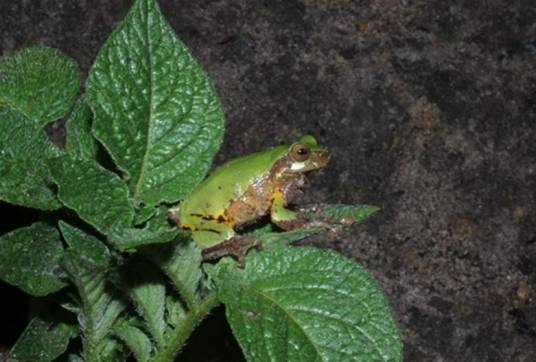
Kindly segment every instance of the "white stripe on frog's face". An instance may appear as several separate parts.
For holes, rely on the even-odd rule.
[[[305,162],[293,162],[291,165],[291,170],[296,171],[298,171],[304,168],[305,168],[306,165]]]

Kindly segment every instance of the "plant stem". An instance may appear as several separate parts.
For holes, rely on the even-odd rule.
[[[153,362],[172,362],[184,344],[195,328],[211,310],[219,304],[219,300],[215,294],[209,296],[189,311],[185,319],[180,324],[175,331],[175,333],[167,344],[165,348],[158,352],[154,357]]]

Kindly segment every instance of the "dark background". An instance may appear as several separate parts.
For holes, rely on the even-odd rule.
[[[310,175],[311,185],[300,202],[372,203],[384,207],[381,213],[339,239],[317,239],[308,242],[337,250],[367,267],[388,295],[403,333],[405,361],[536,361],[536,301],[536,4],[532,1],[403,0],[353,1],[326,0],[244,1],[222,0],[171,1],[159,0],[164,13],[179,36],[206,69],[217,88],[227,115],[227,134],[217,162],[311,133],[332,149],[332,161],[327,169]],[[24,0],[0,2],[0,51],[4,53],[35,44],[57,47],[75,59],[86,74],[100,46],[128,10],[131,0]],[[4,306],[0,313],[1,345],[10,345],[24,326],[25,300],[14,288],[1,284],[0,291]],[[236,360],[227,350],[237,351],[220,312],[211,317],[205,329],[219,334],[202,343],[198,341],[189,348],[193,357],[199,352],[205,360]],[[0,205],[11,214],[1,222],[3,231],[32,220],[32,212]],[[62,138],[61,124],[50,129],[56,137]]]

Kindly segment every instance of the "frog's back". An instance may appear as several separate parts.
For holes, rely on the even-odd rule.
[[[181,203],[180,208],[181,219],[187,218],[190,215],[218,217],[228,205],[242,195],[250,185],[254,182],[256,178],[261,177],[270,171],[275,162],[285,155],[288,150],[289,145],[283,145],[234,159],[217,168]]]

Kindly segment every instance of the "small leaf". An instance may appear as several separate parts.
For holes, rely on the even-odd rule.
[[[44,210],[53,210],[58,209],[61,205],[51,187],[52,183],[50,174],[44,162],[37,160],[15,159],[0,159],[0,195],[0,199],[9,203],[22,206]]]
[[[0,104],[0,156],[3,160],[4,158],[17,159],[43,159],[57,157],[62,152],[52,144],[47,138],[41,126],[36,125],[33,121],[25,116],[21,113],[10,109]]]
[[[100,231],[106,234],[113,225],[130,225],[133,219],[134,211],[129,199],[127,186],[118,176],[102,167],[92,160],[75,159],[67,157],[50,160],[50,168],[55,182],[58,186],[58,195],[61,202],[71,209],[75,210],[82,219]]]
[[[145,205],[135,210],[134,225],[139,225],[144,223],[154,216],[158,209],[153,206],[145,206]]]
[[[319,228],[311,228],[309,229],[299,229],[283,232],[263,232],[258,234],[254,232],[250,235],[256,236],[261,240],[263,248],[264,249],[275,247],[285,246],[296,241],[301,240],[314,235],[321,233],[323,230]]]
[[[149,220],[145,220],[145,226],[142,228],[136,228],[126,227],[119,225],[115,225],[110,229],[108,237],[109,241],[119,250],[125,250],[139,247],[145,245],[164,243],[168,242],[177,237],[179,230],[176,226],[171,226],[167,217],[167,207],[163,205],[151,211],[152,215]]]
[[[92,357],[92,361],[119,362],[127,361],[127,358],[130,352],[125,348],[124,344],[119,341],[115,336],[111,334],[104,339],[101,343],[102,348],[101,348],[100,352],[96,353],[96,356]],[[86,356],[86,361],[89,360]]]
[[[11,350],[10,353],[13,358],[38,362],[46,362],[54,360],[66,351],[70,339],[78,334],[78,326],[64,323],[55,323],[44,320],[39,317],[35,317],[30,322]]]
[[[52,210],[62,207],[51,187],[53,183],[48,169],[43,159],[60,156],[60,151],[50,143],[40,126],[20,113],[9,109],[4,106],[0,105],[0,176],[0,199],[13,204],[45,210]]]
[[[55,49],[34,47],[24,49],[0,58],[0,103],[6,104],[11,108],[21,112],[42,126],[49,122],[60,118],[68,112],[80,87],[80,76],[77,64],[70,58]]]
[[[84,264],[93,266],[104,271],[109,265],[111,256],[109,251],[105,244],[96,237],[63,221],[59,221],[59,227],[63,236],[67,243],[71,252],[75,252],[78,257],[85,260]]]
[[[124,321],[114,328],[114,332],[117,337],[133,352],[135,357],[137,361],[142,362],[150,361],[151,355],[151,351],[153,350],[153,346],[148,336],[140,329],[131,323]]]
[[[75,354],[68,354],[66,358],[66,361],[69,362],[84,362],[84,360],[79,356]]]
[[[106,42],[90,72],[86,85],[88,100],[95,114],[93,129],[96,136],[107,149],[118,166],[127,173],[131,193],[136,202],[154,205],[162,201],[174,202],[184,197],[203,179],[222,140],[224,115],[214,90],[207,76],[176,36],[162,15],[155,0],[137,0],[127,16]]]
[[[90,159],[96,159],[98,150],[98,144],[96,140],[93,136],[91,130],[93,115],[91,109],[85,100],[85,98],[81,98],[75,106],[66,124],[67,135],[66,140],[66,151],[75,158]]]
[[[138,257],[133,257],[121,270],[122,279],[125,284],[123,287],[136,306],[137,311],[146,323],[146,327],[159,347],[164,347],[164,333],[166,326],[164,315],[165,315],[165,301],[166,297],[165,282],[163,276],[149,264]],[[143,273],[138,272],[143,269]]]
[[[309,213],[312,219],[331,219],[335,223],[344,219],[348,224],[353,223],[359,223],[380,210],[382,208],[371,205],[356,205],[334,204],[321,204],[314,208],[314,212]]]
[[[60,277],[62,272],[59,262],[64,252],[61,239],[57,229],[47,224],[38,222],[26,227],[17,229],[0,237],[0,278],[5,281],[20,288],[27,293],[36,296],[43,296],[58,291],[67,285]]]
[[[177,240],[170,243],[152,246],[144,249],[143,252],[151,258],[155,264],[159,266],[170,279],[177,290],[190,308],[195,306],[199,299],[198,293],[200,281],[203,275],[201,267],[202,257],[201,252],[195,244],[183,236]]]
[[[154,214],[151,218],[146,221],[146,229],[155,231],[157,230],[169,228],[171,227],[177,229],[177,225],[171,222],[168,215],[169,207],[164,204],[156,208]]]
[[[81,312],[78,317],[81,322],[80,326],[83,334],[84,349],[87,359],[99,357],[105,360],[103,356],[121,354],[120,347],[109,338],[112,327],[120,314],[126,307],[125,303],[111,287],[107,279],[108,271],[111,258],[105,245],[93,236],[62,222],[60,227],[69,247],[65,252],[63,264],[70,278],[77,288],[81,302]]]
[[[142,229],[138,228],[127,228],[120,226],[115,226],[110,229],[108,237],[111,244],[119,250],[124,250],[136,248],[144,245],[169,242],[169,241],[174,239],[178,234],[178,228],[167,227],[156,230],[150,230],[146,228]]]
[[[178,297],[172,293],[166,296],[166,321],[172,329],[175,329],[186,316],[186,311]]]
[[[359,265],[335,253],[312,248],[279,248],[260,253],[250,253],[244,270],[238,270],[233,264],[223,263],[216,280],[220,296],[226,306],[227,318],[248,360],[255,361],[401,361],[401,344],[398,330],[385,296],[377,287],[369,273]]]

